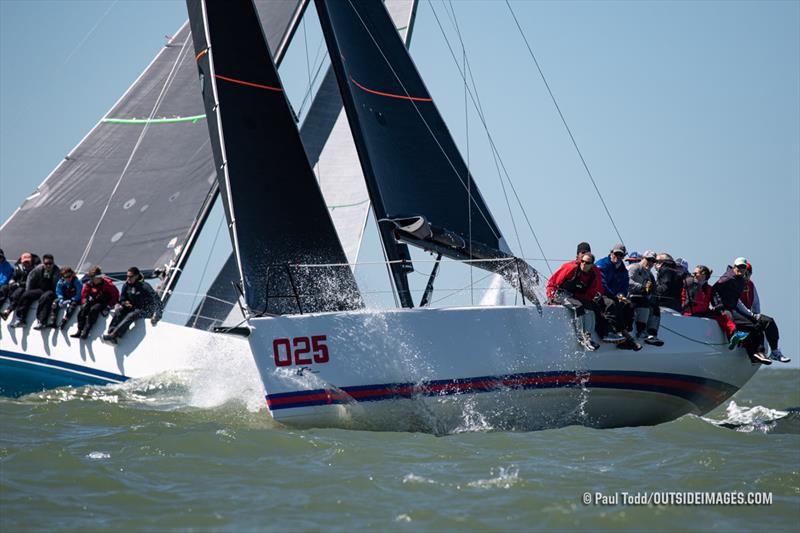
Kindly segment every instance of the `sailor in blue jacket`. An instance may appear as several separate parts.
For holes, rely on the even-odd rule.
[[[8,285],[12,277],[14,269],[12,265],[6,260],[3,250],[0,248],[0,308],[7,297],[8,289]]]
[[[629,276],[628,271],[624,263],[624,258],[627,252],[624,244],[616,244],[611,250],[609,255],[597,261],[596,266],[600,269],[605,296],[616,300],[620,296],[627,298],[629,289]]]
[[[600,271],[604,293],[604,302],[605,312],[617,331],[621,333],[626,339],[622,344],[618,345],[618,348],[638,350],[642,348],[629,333],[633,322],[633,306],[628,298],[629,284],[629,275],[624,260],[627,253],[626,248],[621,242],[613,246],[609,255],[597,261],[596,265]]]
[[[61,269],[61,277],[56,286],[56,299],[53,303],[47,326],[48,327],[57,327],[57,321],[59,309],[64,308],[65,310],[64,319],[59,327],[63,328],[81,303],[82,284],[71,267],[67,266]]]

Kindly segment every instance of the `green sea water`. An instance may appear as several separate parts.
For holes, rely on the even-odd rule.
[[[688,416],[660,426],[603,430],[574,427],[526,433],[495,432],[468,422],[454,434],[395,433],[321,429],[297,431],[271,422],[256,384],[232,380],[224,393],[186,378],[165,377],[110,387],[66,388],[16,399],[0,398],[0,531],[293,531],[572,530],[795,531],[800,521],[800,371],[764,369],[730,401],[705,417]],[[770,505],[595,504],[594,498],[669,492],[754,493],[771,495]],[[588,491],[594,502],[586,506],[581,500]]]

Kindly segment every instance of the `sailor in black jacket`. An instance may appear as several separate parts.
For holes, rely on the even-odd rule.
[[[136,319],[151,317],[151,324],[155,325],[160,320],[162,313],[162,303],[152,286],[147,283],[137,267],[132,267],[127,271],[126,280],[121,289],[119,303],[114,311],[115,315],[110,323],[108,333],[103,336],[103,340],[116,344],[119,338],[125,334]]]
[[[55,289],[59,276],[59,271],[51,254],[45,254],[42,258],[42,263],[31,270],[25,280],[25,288],[21,295],[16,302],[14,308],[16,318],[10,327],[21,327],[25,325],[27,312],[33,302],[38,300],[36,329],[41,329],[46,321],[52,302],[55,298]]]

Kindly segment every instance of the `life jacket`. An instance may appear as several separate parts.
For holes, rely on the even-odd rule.
[[[692,279],[687,281],[682,294],[683,310],[683,315],[692,315],[708,311],[711,303],[712,290],[711,286],[706,283],[701,285]]]
[[[739,298],[742,302],[748,309],[752,309],[755,294],[753,281],[749,280],[746,280],[741,294]]]
[[[579,265],[570,277],[564,280],[559,287],[562,290],[567,291],[575,295],[581,295],[586,293],[590,288],[594,282],[595,274],[594,268],[588,272],[588,277],[585,281],[581,279],[582,270]]]

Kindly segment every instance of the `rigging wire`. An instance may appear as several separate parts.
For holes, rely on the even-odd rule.
[[[109,209],[113,198],[121,184],[137,152],[143,141],[146,134],[149,130],[151,122],[160,106],[168,89],[172,84],[176,77],[177,68],[180,64],[186,50],[187,43],[192,39],[189,35],[184,41],[172,67],[165,80],[160,92],[144,126],[126,162],[114,187],[111,192],[102,212],[94,229],[92,232],[77,266],[78,269],[81,270],[89,254],[98,231]]]
[[[467,72],[462,72],[452,47],[436,12],[429,0],[429,4],[453,60],[463,79],[469,74],[475,94],[470,91],[470,96],[477,113],[488,139],[498,176],[508,209],[520,250],[520,255],[524,255],[524,251],[508,197],[502,174],[504,174],[522,212],[529,230],[533,237],[549,271],[552,275],[553,270],[547,258],[537,234],[534,230],[524,206],[496,145],[489,129],[471,68],[467,60]]]
[[[524,41],[528,51],[548,92],[555,107],[587,174],[603,206],[617,236],[623,245],[624,241],[605,201],[588,166],[584,157],[571,131],[546,78],[517,18],[515,13],[508,0],[504,0],[518,30]]]
[[[191,304],[190,309],[195,309],[196,298],[200,291],[200,287],[205,279],[206,273],[211,260],[212,255],[215,249],[219,235],[225,221],[224,213],[219,222],[211,247],[206,259],[201,276],[198,282],[196,291]],[[193,322],[192,327],[195,327],[200,313],[200,309],[205,303],[208,294],[206,293],[201,302],[200,308],[197,308],[197,313]]]

